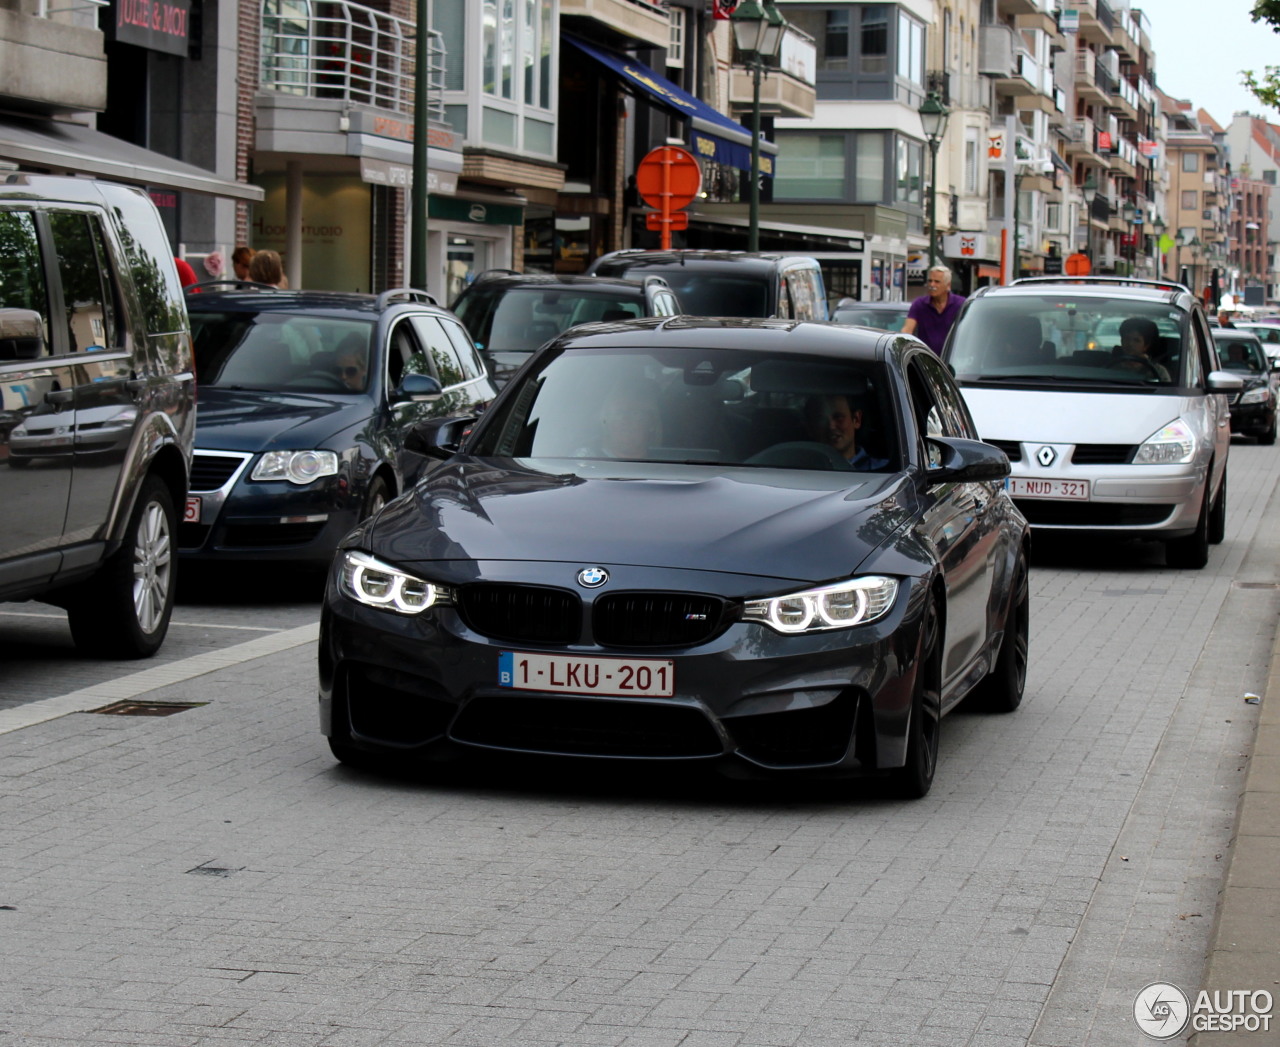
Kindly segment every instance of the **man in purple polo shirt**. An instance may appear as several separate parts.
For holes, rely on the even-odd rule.
[[[966,298],[951,292],[952,276],[950,269],[942,265],[935,265],[926,272],[926,285],[928,293],[913,301],[902,330],[906,334],[913,334],[925,343],[936,354],[940,355],[947,336]]]

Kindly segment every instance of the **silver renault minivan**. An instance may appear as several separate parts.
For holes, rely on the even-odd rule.
[[[1225,526],[1230,416],[1227,396],[1241,388],[1240,377],[1220,371],[1206,315],[1198,299],[1182,285],[1116,277],[1021,279],[1007,286],[982,288],[965,303],[942,354],[956,377],[983,439],[1004,449],[1012,464],[1010,487],[1015,502],[1036,530],[1104,533],[1163,541],[1169,566],[1201,569],[1207,562],[1209,544],[1222,542]]]

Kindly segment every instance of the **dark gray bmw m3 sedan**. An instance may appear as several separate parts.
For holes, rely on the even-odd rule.
[[[755,775],[887,776],[901,795],[922,796],[934,780],[941,717],[965,697],[993,711],[1012,711],[1022,700],[1028,653],[1028,527],[1003,488],[1009,465],[1002,451],[980,442],[947,368],[916,339],[898,334],[791,321],[678,317],[583,325],[544,346],[479,421],[432,421],[421,424],[406,445],[431,460],[422,481],[346,537],[332,566],[323,610],[319,660],[321,725],[335,755],[344,762],[423,761],[478,750],[631,760],[700,761]]]

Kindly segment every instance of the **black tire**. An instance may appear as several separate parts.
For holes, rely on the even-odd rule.
[[[935,600],[929,599],[921,625],[921,637],[908,734],[908,741],[905,765],[889,773],[890,792],[899,798],[915,799],[922,798],[929,792],[935,775],[939,746],[941,701],[940,696],[941,668],[940,620]]]
[[[391,490],[385,479],[380,474],[372,479],[366,492],[360,519],[362,521],[377,513],[391,498]]]
[[[142,485],[121,546],[92,578],[80,585],[67,606],[72,635],[78,649],[93,656],[122,659],[151,657],[163,643],[171,618],[176,588],[176,513],[169,489],[158,479],[150,476]]]
[[[1225,537],[1227,502],[1227,475],[1225,469],[1224,471],[1217,498],[1214,502],[1209,514],[1208,529],[1208,542],[1213,545],[1221,544]]]
[[[1269,428],[1264,432],[1258,435],[1257,440],[1260,445],[1270,446],[1276,444],[1277,434],[1277,416],[1273,413]]]
[[[1195,531],[1186,537],[1170,540],[1165,543],[1166,562],[1168,566],[1181,569],[1201,569],[1207,565],[1209,548],[1209,508],[1210,494],[1207,481]]]
[[[1024,694],[1029,655],[1029,582],[1026,560],[1020,557],[1015,567],[1009,605],[999,654],[992,670],[973,692],[972,706],[980,711],[1003,714],[1012,712],[1020,706]]]

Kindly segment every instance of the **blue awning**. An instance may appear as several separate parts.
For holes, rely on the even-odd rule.
[[[744,170],[750,171],[751,132],[632,57],[599,47],[565,34],[564,39],[620,77],[629,86],[640,89],[653,101],[674,114],[689,120],[691,149],[695,155]],[[773,177],[773,157],[778,152],[775,144],[762,139],[760,145],[760,167],[762,176]]]

